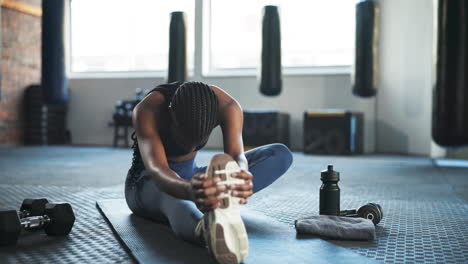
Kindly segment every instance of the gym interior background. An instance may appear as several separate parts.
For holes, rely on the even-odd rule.
[[[290,171],[268,189],[253,197],[246,207],[288,227],[294,235],[294,220],[319,213],[320,171],[332,164],[341,174],[341,209],[353,209],[370,202],[379,203],[386,214],[376,228],[376,240],[370,241],[319,240],[334,249],[312,244],[308,253],[291,249],[283,254],[307,254],[301,261],[310,264],[315,257],[328,262],[342,262],[347,260],[327,258],[333,250],[363,257],[360,262],[411,263],[468,263],[468,91],[467,74],[468,4],[463,1],[433,0],[250,1],[188,0],[182,1],[2,0],[1,5],[0,168],[0,210],[18,210],[24,198],[44,197],[52,201],[69,202],[73,207],[77,220],[70,234],[60,239],[36,232],[23,232],[15,246],[0,248],[0,262],[158,262],[164,254],[160,252],[139,256],[128,241],[102,215],[96,206],[97,201],[123,198],[123,183],[131,162],[130,135],[133,131],[127,115],[148,89],[171,80],[196,80],[219,86],[238,100],[245,111],[244,142],[247,148],[275,142],[286,143],[294,153],[294,161]],[[213,154],[222,151],[222,133],[217,128],[197,158],[200,163],[207,163]],[[278,6],[279,13],[268,13],[265,6]],[[279,15],[279,27],[265,17]],[[187,248],[176,241],[174,247]],[[265,255],[265,264],[273,261]],[[279,42],[278,47],[265,45]],[[171,76],[171,70],[180,72]]]

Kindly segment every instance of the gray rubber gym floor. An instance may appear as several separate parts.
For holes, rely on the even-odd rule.
[[[306,155],[294,153],[294,162],[290,171],[271,186],[252,197],[248,206],[291,226],[295,218],[317,214],[320,182],[320,170],[332,163],[341,174],[341,209],[356,208],[368,202],[380,203],[384,211],[384,219],[377,227],[377,239],[372,242],[330,241],[335,244],[348,248],[360,254],[384,263],[468,263],[468,168],[449,168],[437,166],[433,160],[422,157],[393,156],[381,155],[346,157]],[[72,204],[77,220],[71,234],[64,238],[50,238],[41,233],[23,233],[17,246],[0,249],[0,263],[32,262],[117,263],[133,262],[121,246],[95,207],[95,200],[123,198],[123,182],[131,161],[131,150],[125,149],[86,147],[22,147],[18,148],[0,148],[0,209],[18,209],[23,198],[41,196],[53,201],[66,201]],[[215,151],[201,151],[197,158],[198,164],[206,164]]]

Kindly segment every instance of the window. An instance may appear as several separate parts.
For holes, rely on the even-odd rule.
[[[319,67],[348,66],[352,64],[354,44],[355,5],[359,0],[238,0],[234,1],[218,0],[134,0],[130,1],[118,0],[72,0],[71,5],[71,72],[162,72],[167,70],[168,62],[170,13],[174,11],[182,11],[186,12],[188,69],[194,70],[194,51],[204,60],[196,62],[210,73],[220,70],[245,69],[255,69],[259,67],[261,55],[261,25],[263,6],[268,5],[279,5],[282,40],[282,60],[284,68],[297,69]],[[208,42],[196,42],[207,46],[195,48],[195,24],[203,25],[205,37],[210,37]],[[205,17],[195,17],[195,5],[210,12],[201,12]]]
[[[184,11],[186,15],[187,45],[188,65],[189,69],[193,69],[194,37],[194,17],[195,1],[183,0],[160,1],[150,0],[134,0],[130,1],[118,0],[73,0],[71,4],[71,72],[109,72],[132,71],[162,71],[167,69],[168,57],[170,13],[174,11]]]
[[[210,70],[249,68],[255,68],[260,65],[261,53],[261,25],[263,6],[271,4],[279,6],[282,43],[282,62],[284,67],[294,67],[298,68],[322,66],[346,66],[352,64],[354,44],[355,4],[359,1],[353,0],[259,0],[255,1],[249,0],[223,1],[211,0],[210,44]]]

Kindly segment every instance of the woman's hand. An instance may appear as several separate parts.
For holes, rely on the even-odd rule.
[[[242,179],[246,182],[243,184],[232,184],[228,186],[232,196],[241,198],[240,203],[242,204],[246,204],[247,202],[247,198],[253,195],[253,186],[252,181],[253,177],[251,173],[245,170],[242,170],[238,173],[233,173],[232,177],[240,179]]]
[[[196,205],[199,210],[203,212],[214,210],[220,206],[220,202],[222,199],[221,194],[225,192],[227,186],[223,185],[216,185],[220,181],[220,177],[215,177],[209,180],[206,173],[199,173],[194,175],[190,181],[190,185],[191,199]]]

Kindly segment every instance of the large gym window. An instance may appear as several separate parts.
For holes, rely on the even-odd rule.
[[[72,0],[71,5],[71,72],[120,72],[165,71],[168,66],[168,56],[170,13],[174,11],[183,11],[187,14],[186,19],[188,45],[187,52],[189,69],[193,69],[194,39],[194,20],[195,1],[185,0],[158,1],[150,0],[134,0],[130,1],[120,0]]]
[[[248,0],[224,1],[210,0],[210,44],[209,69],[213,71],[219,70],[256,68],[260,65],[261,49],[261,34],[262,12],[263,6],[271,4],[279,6],[282,41],[282,62],[284,67],[295,68],[303,68],[337,66],[347,66],[352,65],[354,42],[355,6],[357,0],[260,0],[254,1]]]

